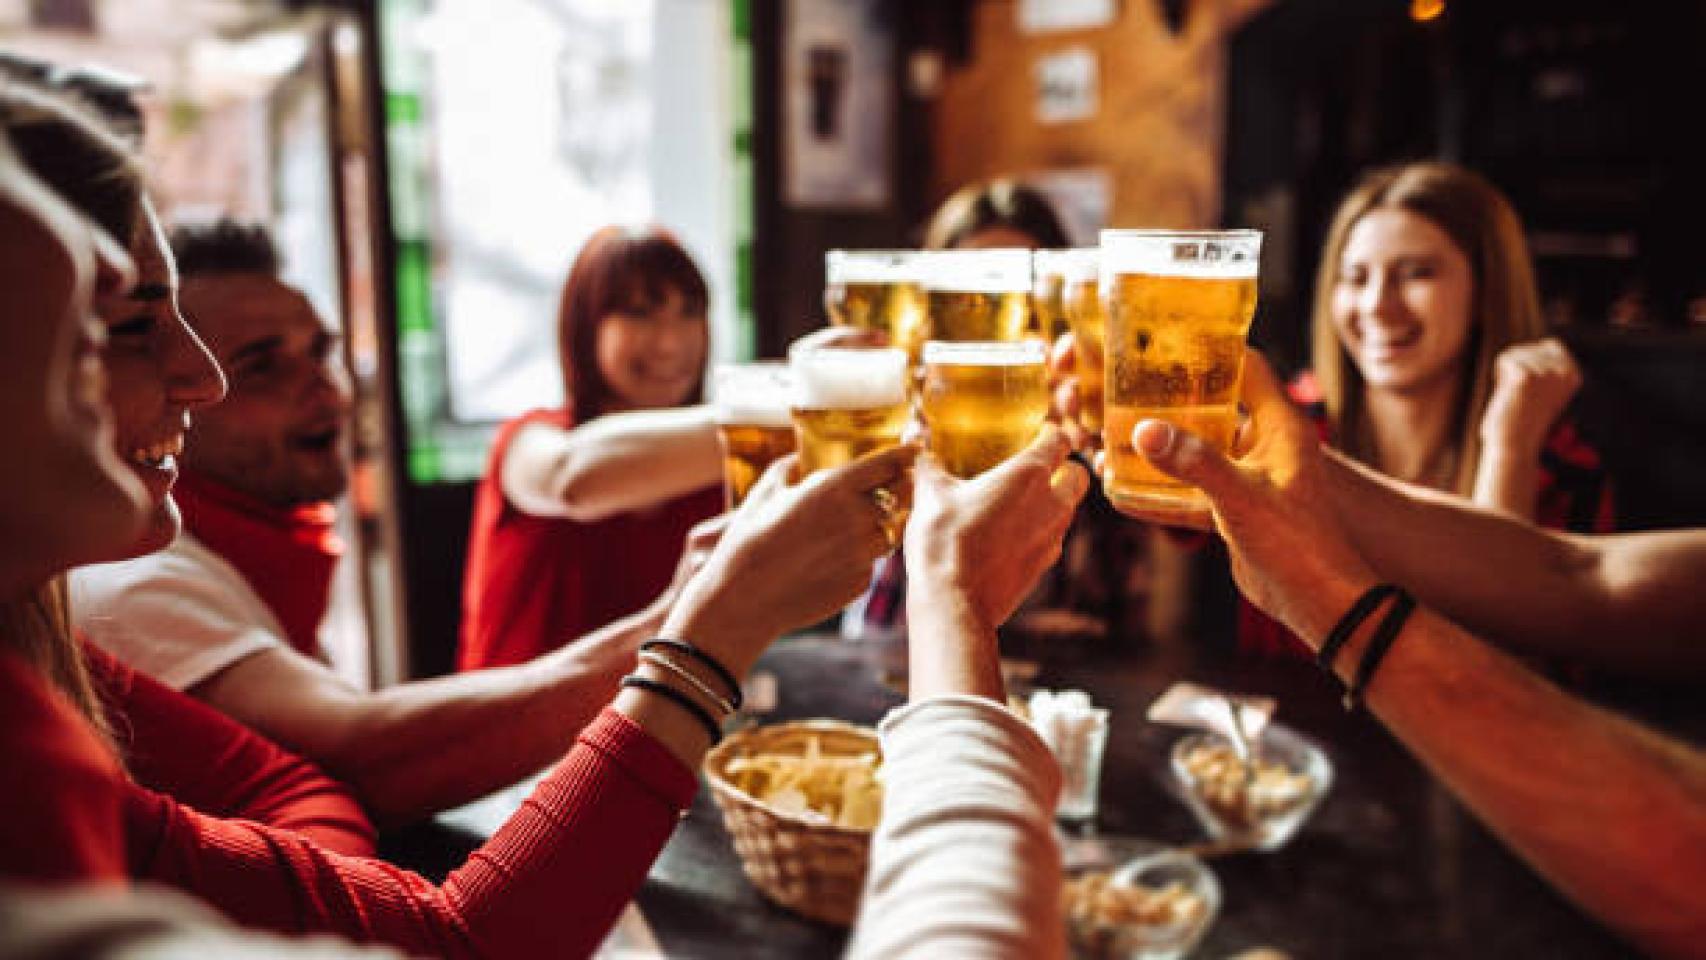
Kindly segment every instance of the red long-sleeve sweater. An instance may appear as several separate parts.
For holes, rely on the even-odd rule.
[[[102,697],[127,770],[138,783],[210,816],[249,820],[300,833],[329,850],[366,857],[375,853],[375,830],[350,789],[305,760],[276,745],[217,710],[135,671],[92,643],[82,644],[94,682]]]
[[[91,734],[46,691],[37,673],[9,656],[0,656],[0,770],[32,770],[0,803],[0,875],[30,876],[15,865],[59,866],[55,879],[71,879],[73,867],[92,877],[110,869],[112,843],[121,843],[127,875],[170,884],[204,899],[241,924],[290,933],[331,932],[359,941],[387,943],[413,953],[452,957],[583,957],[596,948],[641,883],[697,786],[692,772],[627,717],[609,709],[582,733],[576,745],[503,828],[440,887],[385,862],[335,853],[294,831],[200,814],[174,799],[122,778],[108,756],[90,745]]]

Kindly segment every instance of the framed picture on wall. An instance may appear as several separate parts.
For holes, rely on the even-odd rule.
[[[894,25],[881,0],[788,0],[783,30],[783,151],[784,199],[792,206],[810,208],[865,209],[887,207],[892,195],[891,173],[894,97],[893,83]]]

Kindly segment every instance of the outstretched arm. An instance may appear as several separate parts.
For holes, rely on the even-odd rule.
[[[710,407],[691,407],[609,414],[568,430],[540,422],[523,426],[510,443],[499,464],[499,483],[506,498],[524,513],[591,521],[655,505],[719,482],[722,474],[721,452]]]
[[[1537,528],[1514,517],[1485,511],[1457,498],[1400,483],[1328,452],[1323,469],[1334,507],[1353,545],[1383,577],[1404,584],[1423,601],[1470,630],[1518,650],[1567,656],[1611,670],[1677,677],[1706,673],[1706,645],[1700,644],[1700,626],[1706,616],[1706,531],[1668,531],[1606,536],[1575,536]]]
[[[1368,707],[1523,858],[1575,902],[1648,951],[1679,956],[1695,951],[1706,929],[1706,756],[1565,694],[1447,620],[1423,607],[1406,625],[1366,693]],[[1140,424],[1136,444],[1163,470],[1203,488],[1213,502],[1214,522],[1229,544],[1236,578],[1247,596],[1310,643],[1318,644],[1353,600],[1382,576],[1410,586],[1403,574],[1364,560],[1341,518],[1344,504],[1334,501],[1346,487],[1362,500],[1351,513],[1370,533],[1391,519],[1417,539],[1428,529],[1411,521],[1430,516],[1397,491],[1322,460],[1310,429],[1286,405],[1264,362],[1251,357],[1248,395],[1256,436],[1249,454],[1231,462],[1188,434],[1151,421]],[[1436,524],[1477,517],[1476,524],[1511,524],[1486,530],[1500,549],[1499,575],[1479,588],[1514,605],[1548,574],[1526,575],[1521,564],[1547,562],[1548,537],[1531,538],[1516,521],[1472,513],[1435,513]],[[1411,548],[1452,544],[1458,577],[1486,579],[1484,539],[1430,539]],[[1334,662],[1341,679],[1353,675],[1378,613]]]

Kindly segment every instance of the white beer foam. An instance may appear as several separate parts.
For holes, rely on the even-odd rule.
[[[868,283],[915,283],[919,278],[918,251],[850,250],[830,250],[825,255],[826,280],[827,284]]]
[[[1228,231],[1218,237],[1195,232],[1103,230],[1099,273],[1105,285],[1112,276],[1133,274],[1199,279],[1252,279],[1258,276],[1262,232],[1251,230]]]
[[[1032,256],[1029,250],[1012,249],[933,251],[927,254],[922,266],[923,285],[926,289],[952,292],[995,293],[1030,292],[1032,288]]]
[[[782,428],[791,427],[790,409],[787,404],[791,398],[782,396],[779,403],[768,403],[752,398],[739,398],[718,402],[713,406],[717,423],[727,425],[744,425]]]
[[[906,351],[892,348],[860,349],[821,348],[792,354],[792,361],[796,374],[794,407],[801,409],[868,409],[905,403],[908,356]]]

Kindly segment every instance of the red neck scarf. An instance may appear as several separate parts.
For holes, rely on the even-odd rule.
[[[180,475],[173,492],[189,532],[238,570],[281,623],[293,648],[322,661],[326,660],[318,640],[318,629],[328,607],[333,573],[345,547],[335,531],[336,507],[326,502],[280,508],[186,471]]]

